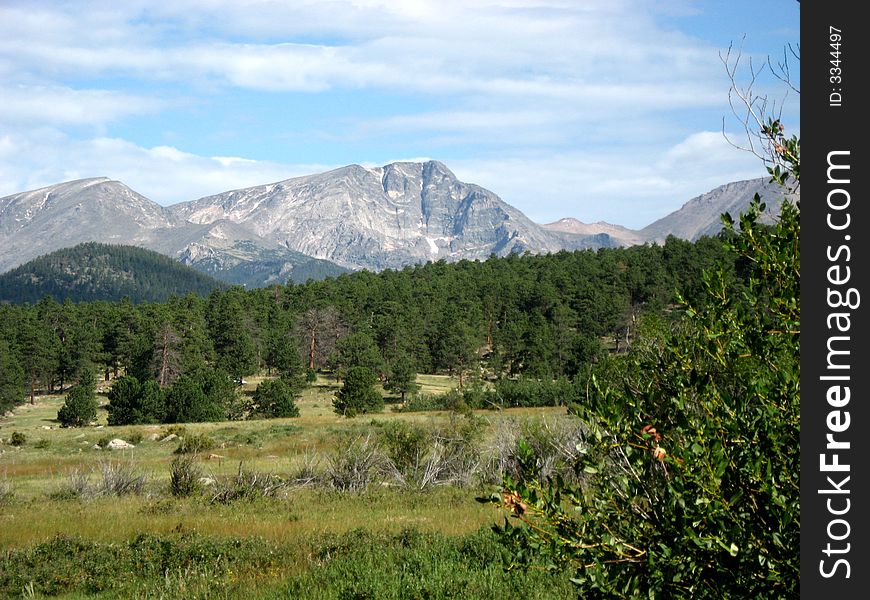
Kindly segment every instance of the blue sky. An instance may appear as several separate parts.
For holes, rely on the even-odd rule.
[[[213,0],[52,2],[0,0],[0,196],[72,179],[108,175],[163,205],[351,164],[381,165],[398,160],[438,159],[464,180],[490,189],[540,223],[567,217],[641,227],[681,206],[687,200],[726,182],[765,175],[760,160],[727,144],[722,127],[739,143],[745,137],[728,104],[729,79],[719,56],[731,43],[742,48],[741,85],[747,83],[750,57],[758,67],[771,55],[780,59],[785,45],[799,43],[799,4],[793,0],[748,1],[676,0]],[[782,104],[783,121],[794,133],[799,131],[799,96],[763,72],[754,91]],[[799,65],[792,61],[792,76],[797,80]]]

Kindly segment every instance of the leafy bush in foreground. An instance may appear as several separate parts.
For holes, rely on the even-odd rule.
[[[772,229],[758,222],[763,207],[757,198],[730,242],[749,270],[748,286],[738,295],[719,271],[706,276],[707,302],[703,307],[687,307],[687,318],[677,326],[652,329],[636,343],[625,370],[600,372],[588,400],[572,407],[588,431],[578,448],[577,470],[587,475],[582,485],[572,485],[559,476],[549,479],[534,476],[537,457],[530,449],[521,458],[525,465],[519,477],[505,477],[502,493],[495,498],[521,525],[505,524],[501,535],[516,546],[518,562],[546,558],[554,568],[570,565],[581,594],[588,597],[745,598],[797,597],[799,586],[800,283],[799,208],[784,202],[780,220]]]

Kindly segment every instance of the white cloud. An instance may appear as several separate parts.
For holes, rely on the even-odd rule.
[[[537,3],[441,2],[218,2],[124,3],[116,8],[97,1],[65,12],[61,4],[32,14],[25,5],[6,7],[5,26],[0,25],[0,63],[4,57],[14,68],[45,77],[87,77],[118,74],[183,82],[212,81],[255,90],[316,92],[337,87],[368,87],[392,90],[418,90],[436,94],[504,95],[531,98],[538,96],[593,102],[632,102],[638,106],[709,103],[711,90],[706,72],[717,56],[701,43],[676,33],[661,31],[646,14],[642,4],[548,2]]]
[[[714,47],[701,39],[660,27],[655,17],[662,4],[635,0],[293,0],[175,0],[171,2],[96,0],[67,3],[6,0],[0,4],[0,195],[80,177],[107,175],[164,204],[336,167],[322,141],[349,142],[366,153],[346,162],[371,160],[381,156],[427,154],[443,161],[463,179],[486,186],[540,222],[567,216],[642,226],[676,208],[691,197],[731,180],[757,176],[763,171],[754,159],[729,147],[714,129],[719,121],[693,121],[696,107],[726,113],[727,82]],[[255,160],[227,142],[204,157],[184,151],[203,142],[184,138],[189,129],[202,137],[204,128],[185,127],[172,109],[194,104],[227,120],[212,126],[231,139],[246,139],[249,133],[229,105],[248,103],[248,110],[257,110],[258,92],[267,92],[269,100],[287,101],[294,156],[314,151],[307,165]],[[299,94],[325,98],[324,115],[316,124],[292,122],[292,100]],[[369,103],[384,99],[384,110],[359,110],[350,102],[336,110],[333,90],[366,90]],[[663,0],[669,14],[696,8],[681,0]],[[172,145],[153,146],[155,131],[168,131]],[[282,133],[250,131],[267,146]],[[121,121],[127,126],[122,135],[110,126]],[[133,138],[138,125],[149,141]],[[162,119],[156,124],[144,119],[154,114]],[[305,137],[316,129],[316,143]]]
[[[43,129],[25,134],[13,134],[0,137],[0,196],[6,195],[74,179],[103,176],[119,180],[154,201],[167,205],[225,191],[283,180],[291,177],[324,171],[335,166],[315,164],[291,165],[229,157],[203,157],[166,146],[144,148],[124,140],[113,138],[98,138],[82,141],[76,141],[55,130]],[[32,160],[32,156],[39,156],[37,165]]]

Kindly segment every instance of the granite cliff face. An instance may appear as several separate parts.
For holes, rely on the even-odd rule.
[[[246,225],[260,236],[292,250],[354,268],[382,269],[441,259],[482,259],[494,254],[501,256],[514,252],[552,252],[566,247],[565,241],[551,234],[484,188],[461,182],[442,163],[432,161],[424,163],[392,163],[377,169],[353,165],[316,175],[300,177],[272,184],[228,192],[173,206],[171,210],[177,216],[195,223],[209,223],[226,220]],[[578,236],[567,243],[572,247],[581,247],[584,236]]]

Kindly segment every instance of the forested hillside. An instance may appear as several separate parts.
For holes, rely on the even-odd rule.
[[[127,296],[133,303],[163,301],[174,295],[196,294],[205,295],[216,289],[226,288],[228,285],[159,253],[132,246],[103,244],[88,242],[39,257],[0,276],[0,302],[35,303],[48,295],[61,302],[68,299],[74,302],[99,300],[118,301]]]
[[[605,351],[621,351],[631,342],[639,314],[644,311],[666,312],[678,292],[691,299],[701,290],[701,271],[728,256],[719,238],[705,238],[694,244],[671,237],[664,245],[492,258],[484,262],[435,263],[380,273],[360,272],[322,281],[246,291],[239,287],[213,292],[206,298],[190,294],[155,303],[112,302],[60,303],[50,297],[28,306],[0,305],[0,352],[8,366],[0,376],[3,406],[23,402],[26,393],[60,389],[95,367],[107,378],[123,374],[168,385],[186,373],[217,369],[238,378],[262,370],[284,373],[363,366],[382,376],[389,376],[399,363],[415,372],[448,373],[461,377],[518,378],[573,378]],[[97,254],[92,277],[118,267],[104,266]],[[128,264],[135,264],[141,250],[125,249]],[[78,250],[87,257],[90,244]]]

